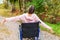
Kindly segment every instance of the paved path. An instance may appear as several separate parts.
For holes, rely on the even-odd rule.
[[[41,40],[60,40],[60,37],[54,35],[45,31],[41,31]]]
[[[0,40],[19,40],[19,25],[18,27],[19,23],[13,22],[7,22],[3,25],[0,24]],[[40,36],[41,40],[60,40],[60,37],[58,37],[49,33],[45,31],[41,31],[40,34]],[[1,22],[3,18],[1,16],[0,18],[0,22]]]

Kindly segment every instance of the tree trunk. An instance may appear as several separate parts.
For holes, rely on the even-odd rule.
[[[16,11],[15,6],[16,5],[12,4],[12,8],[11,12],[14,13]]]
[[[16,10],[15,5],[15,1],[13,0],[14,1],[10,4],[12,4],[12,8],[11,12],[14,13]]]
[[[27,0],[23,0],[23,13],[26,12],[26,9],[27,5],[26,7]]]
[[[19,4],[19,8],[21,12],[22,11],[21,8],[22,4],[21,6],[21,0],[18,0]]]
[[[25,7],[24,0],[23,1],[23,7],[22,8],[24,14],[25,8],[24,10]]]
[[[8,0],[3,0],[5,6],[3,7],[7,9],[8,7]]]

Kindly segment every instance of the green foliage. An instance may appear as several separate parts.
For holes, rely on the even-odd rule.
[[[14,3],[15,4],[17,0],[7,0],[11,3]]]
[[[26,5],[29,6],[30,5],[34,5],[35,7],[35,12],[38,13],[43,12],[44,11],[43,2],[45,0],[32,0],[32,1],[27,3]]]
[[[47,22],[45,23],[50,26],[53,30],[55,35],[56,35],[60,36],[60,23],[55,24],[51,24]],[[48,29],[46,29],[42,27],[41,26],[41,30],[44,30],[49,32]]]
[[[50,20],[47,20],[51,23],[57,23],[56,18],[57,17],[59,17],[60,15],[60,0],[44,0],[43,4],[44,8],[43,6],[44,10],[43,12],[46,11],[46,14],[43,16],[47,15],[49,17],[45,18]],[[44,19],[43,18],[43,20],[44,20]]]
[[[46,2],[48,6],[48,10],[47,10],[49,14],[50,14],[56,17],[57,16],[58,16],[60,8],[60,0],[45,0],[45,2]]]

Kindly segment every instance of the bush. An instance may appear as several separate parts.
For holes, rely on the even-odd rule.
[[[35,11],[37,14],[41,12],[44,12],[44,8],[43,4],[44,0],[33,0],[30,2],[26,3],[27,6],[32,5],[36,6],[35,7]]]

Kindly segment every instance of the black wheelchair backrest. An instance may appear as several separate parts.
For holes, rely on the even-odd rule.
[[[33,23],[24,23],[20,24],[22,25],[22,34],[24,38],[27,37],[33,37],[38,36],[39,32],[38,30],[39,28],[39,22],[35,22]]]

